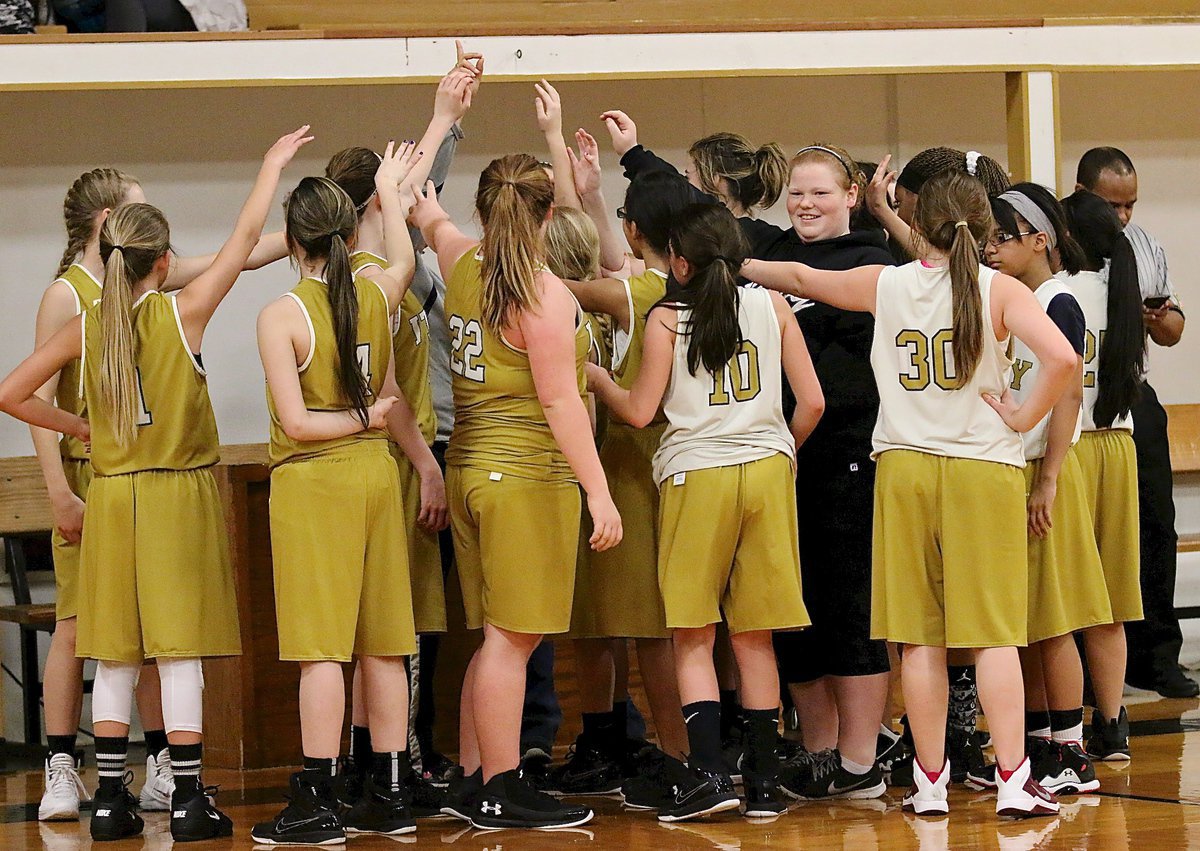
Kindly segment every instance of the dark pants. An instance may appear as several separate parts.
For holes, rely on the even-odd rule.
[[[177,32],[196,31],[196,26],[189,12],[178,0],[106,0],[107,32]]]
[[[1140,530],[1140,580],[1145,620],[1126,624],[1128,659],[1127,674],[1136,678],[1149,679],[1178,665],[1182,636],[1175,608],[1177,541],[1172,473],[1167,430],[1167,416],[1152,387],[1147,382],[1132,410],[1138,471]]]

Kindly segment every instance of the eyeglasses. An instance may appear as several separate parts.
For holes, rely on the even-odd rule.
[[[1032,235],[1033,232],[1023,232],[1019,231],[1015,234],[1009,234],[1005,232],[998,232],[989,237],[986,241],[986,245],[993,247],[997,247],[1014,239],[1018,239],[1027,236]]]
[[[616,215],[618,219],[626,219],[626,212],[625,207],[621,206],[623,207],[618,207],[616,211]]]

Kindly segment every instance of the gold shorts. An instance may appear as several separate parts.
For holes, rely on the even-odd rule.
[[[408,538],[409,566],[415,627],[418,634],[445,632],[447,628],[445,593],[438,533],[429,530],[417,522],[421,509],[420,476],[404,454],[392,443],[391,448],[398,467]]]

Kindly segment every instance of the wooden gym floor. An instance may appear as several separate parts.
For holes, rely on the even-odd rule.
[[[451,845],[474,851],[516,851],[573,846],[600,849],[729,849],[814,848],[865,851],[894,848],[933,851],[944,849],[1082,849],[1164,851],[1200,846],[1200,702],[1160,700],[1141,692],[1128,696],[1132,723],[1132,764],[1098,764],[1102,788],[1096,795],[1066,798],[1057,818],[1026,821],[997,821],[993,796],[956,788],[952,793],[950,818],[920,819],[904,815],[899,808],[901,790],[893,789],[879,801],[799,804],[771,823],[752,823],[732,814],[666,827],[647,814],[622,813],[619,802],[602,799],[593,802],[598,817],[584,828],[553,833],[476,831],[452,820],[422,821],[416,835],[396,838],[352,838],[348,843],[356,851],[391,848],[398,844],[428,849]],[[90,847],[86,819],[79,823],[38,824],[36,813],[41,791],[41,771],[0,774],[0,848],[66,851]],[[288,769],[272,769],[253,772],[211,771],[205,781],[221,785],[219,804],[235,821],[235,837],[203,844],[203,848],[248,848],[250,826],[277,813]],[[166,813],[147,814],[145,836],[107,847],[157,849],[172,846]],[[135,792],[140,788],[143,771],[136,766],[141,750],[135,746],[130,761],[135,764]],[[91,759],[84,781],[95,784]]]

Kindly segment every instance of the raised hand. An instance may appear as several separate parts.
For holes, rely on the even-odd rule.
[[[440,80],[435,96],[434,115],[455,122],[461,120],[470,108],[473,94],[472,83],[475,78],[471,72],[456,68]]]
[[[601,187],[601,169],[599,159],[599,146],[595,139],[583,129],[578,129],[575,136],[578,153],[568,148],[576,192],[582,198],[599,191]]]
[[[311,125],[305,125],[292,132],[279,138],[264,155],[264,165],[270,166],[281,171],[288,165],[297,151],[316,137],[307,134]]]
[[[536,95],[535,100],[535,109],[539,128],[544,134],[561,136],[562,130],[562,108],[561,99],[556,89],[546,79],[535,84]]]
[[[605,123],[611,137],[614,150],[619,156],[623,156],[629,150],[638,144],[636,124],[624,112],[617,110],[610,110],[601,114],[601,118]]]
[[[464,52],[462,40],[456,40],[456,63],[453,70],[462,70],[470,73],[472,78],[470,84],[472,95],[477,91],[484,72],[484,54],[477,52]]]
[[[381,191],[388,190],[395,191],[404,180],[417,162],[423,156],[422,152],[416,151],[416,144],[412,141],[406,141],[398,145],[393,141],[389,141],[375,176],[376,188]]]
[[[898,176],[897,172],[889,169],[892,154],[887,154],[879,164],[867,187],[866,201],[869,211],[876,216],[891,209],[890,198]]]
[[[426,182],[424,192],[415,191],[412,199],[413,205],[409,215],[409,222],[415,227],[424,231],[425,226],[438,219],[449,218],[439,203],[435,186],[432,180]]]

